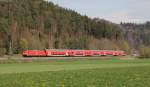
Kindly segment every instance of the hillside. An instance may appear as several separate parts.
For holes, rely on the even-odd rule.
[[[130,52],[130,46],[128,43],[130,36],[125,34],[127,33],[126,28],[129,26],[125,24],[123,25],[119,25],[102,19],[96,18],[92,19],[87,16],[83,15],[81,15],[78,13],[70,9],[63,8],[50,2],[48,2],[41,0],[13,0],[9,2],[1,1],[0,2],[0,47],[1,53],[6,54],[19,53],[27,49],[96,49],[117,50],[125,50],[126,52]],[[144,44],[149,45],[149,41],[148,43],[143,42]],[[145,36],[148,40],[150,38],[146,36]],[[143,31],[143,29],[139,32],[139,33]],[[140,40],[144,38],[139,38]],[[132,27],[130,28],[134,30]],[[131,35],[133,35],[132,32]],[[147,35],[149,34],[148,32]]]
[[[150,46],[150,22],[146,22],[148,23],[140,24],[126,23],[122,23],[121,25],[123,29],[123,30],[125,33],[125,38],[128,40],[132,47],[136,48],[140,46],[141,45]]]

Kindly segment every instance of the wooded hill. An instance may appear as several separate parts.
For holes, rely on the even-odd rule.
[[[143,24],[126,23],[121,23],[121,25],[123,29],[125,36],[126,39],[128,40],[132,47],[136,48],[140,46],[141,45],[150,46],[150,22],[147,22]]]
[[[43,0],[10,0],[9,2],[7,1],[0,1],[0,46],[1,54],[8,53],[6,54],[19,53],[23,51],[21,50],[32,49],[96,49],[117,50],[124,50],[128,52],[130,52],[130,46],[128,43],[128,38],[125,38],[126,34],[125,29],[125,25],[126,24],[122,25],[115,24],[105,20],[97,18],[92,19],[87,16],[83,15],[81,15],[78,13],[70,9],[64,8],[61,7],[50,2],[47,2]]]

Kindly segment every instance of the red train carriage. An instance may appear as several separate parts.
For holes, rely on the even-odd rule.
[[[123,56],[124,54],[124,52],[122,51],[116,51],[112,52],[112,55],[115,56]]]
[[[73,50],[66,50],[66,56],[75,56],[75,51]]]
[[[98,56],[100,56],[100,52],[97,50],[93,50],[93,55]]]
[[[96,51],[90,50],[85,50],[84,52],[84,56],[95,56],[96,55]]]
[[[123,51],[119,51],[119,55],[124,56],[127,54]]]
[[[66,56],[66,51],[64,50],[52,49],[50,50],[46,50],[47,57],[48,56]]]
[[[73,53],[74,51],[74,56],[85,56],[85,51],[83,50],[74,50]]]
[[[107,51],[105,50],[100,50],[99,53],[101,56],[106,56],[107,55]]]
[[[34,56],[32,57],[37,56],[47,56],[46,51],[44,50],[27,50],[23,52],[23,56],[32,56],[30,57]]]

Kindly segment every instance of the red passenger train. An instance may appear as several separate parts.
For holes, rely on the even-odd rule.
[[[65,49],[63,50],[55,49],[51,49],[49,50],[29,50],[23,51],[22,55],[26,57],[39,57],[37,56],[41,57],[39,56],[45,57],[60,56],[65,56],[63,57],[68,56],[69,57],[70,56],[74,56],[75,57],[80,56],[84,56],[82,57],[87,56],[105,56],[109,55],[116,56],[123,56],[127,54],[123,51],[117,50],[119,51],[111,50],[69,50]]]

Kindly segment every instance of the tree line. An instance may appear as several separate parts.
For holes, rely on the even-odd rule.
[[[51,2],[49,2],[42,0],[10,0],[8,1],[0,1],[0,55],[3,54],[15,54],[20,53],[24,50],[35,49],[96,49],[117,50],[125,50],[125,51],[130,53],[130,44],[128,44],[128,40],[126,40],[125,35],[124,28],[123,30],[122,25],[112,23],[103,19],[95,18],[93,19],[85,15],[81,15],[78,13],[70,9],[60,7],[60,6],[56,5]]]

